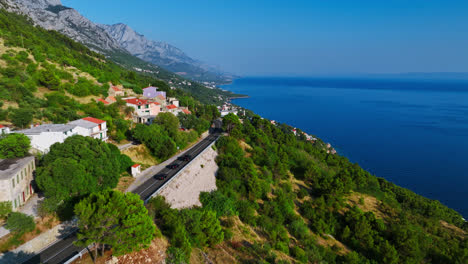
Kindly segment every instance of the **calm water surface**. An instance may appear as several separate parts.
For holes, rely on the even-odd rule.
[[[464,217],[468,219],[468,81],[418,81],[396,80],[346,79],[276,78],[245,78],[223,87],[234,92],[249,95],[248,99],[235,99],[234,103],[251,110],[266,118],[295,126],[332,144],[340,154],[359,164],[372,173],[429,198],[436,199],[461,213]]]

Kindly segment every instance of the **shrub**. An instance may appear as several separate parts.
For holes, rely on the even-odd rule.
[[[12,206],[10,201],[2,201],[4,202],[0,202],[0,218],[5,218],[9,215],[8,214],[12,212]]]
[[[22,134],[10,134],[0,140],[0,158],[18,158],[26,156],[30,148],[30,139],[26,136]]]
[[[25,214],[18,212],[12,212],[9,216],[6,223],[5,228],[9,230],[14,233],[21,234],[22,234],[33,231],[35,229],[36,225],[32,216],[29,216]]]

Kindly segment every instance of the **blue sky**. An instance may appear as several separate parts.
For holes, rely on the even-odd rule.
[[[332,75],[364,73],[439,72],[468,72],[468,1],[436,0],[340,1],[328,0],[318,1],[308,0],[239,0],[233,1],[221,0],[140,0],[136,1],[112,0],[62,0],[63,4],[74,8],[94,22],[109,24],[123,22],[150,39],[165,41],[183,50],[190,56],[221,67],[227,71],[244,75]]]

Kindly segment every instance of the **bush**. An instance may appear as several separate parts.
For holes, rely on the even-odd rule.
[[[9,216],[6,223],[5,228],[9,230],[14,233],[21,234],[22,234],[33,231],[35,229],[36,225],[32,216],[29,216],[25,214],[18,212],[12,212]]]
[[[0,218],[5,218],[9,215],[8,214],[12,212],[12,206],[10,201],[2,201],[4,202],[0,202]]]
[[[26,156],[30,148],[30,139],[26,136],[22,134],[10,134],[5,137],[0,139],[0,158],[20,158]]]

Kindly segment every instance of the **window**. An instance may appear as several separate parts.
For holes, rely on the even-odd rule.
[[[14,199],[14,204],[13,208],[14,210],[17,206],[17,201],[18,200]]]
[[[12,182],[12,188],[16,187],[15,186],[15,179],[13,177]]]
[[[21,180],[23,180],[24,175],[24,171],[21,171]]]
[[[15,175],[17,176],[16,179],[17,177],[17,182],[19,185],[19,174]]]
[[[146,108],[149,108],[149,105],[146,105]]]
[[[141,109],[141,106],[138,106],[138,109]]]

